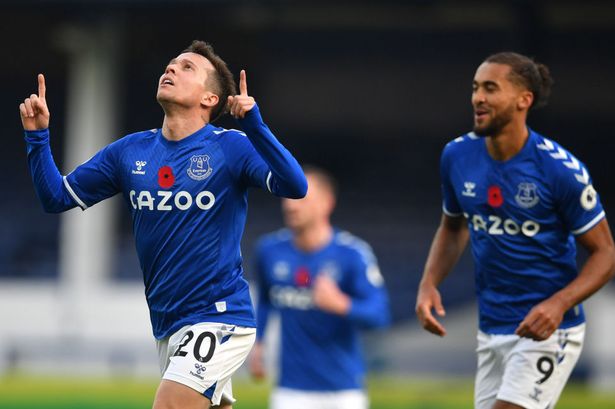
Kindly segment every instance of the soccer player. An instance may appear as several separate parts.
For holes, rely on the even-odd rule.
[[[359,343],[358,333],[361,328],[386,326],[389,321],[388,298],[375,256],[367,243],[349,233],[332,227],[330,217],[336,203],[335,182],[325,170],[308,166],[304,169],[308,182],[308,194],[301,200],[282,199],[282,207],[285,223],[288,228],[266,235],[257,244],[255,268],[258,279],[257,340],[250,359],[250,370],[257,379],[265,376],[263,361],[263,339],[269,315],[273,308],[279,312],[281,324],[281,350],[279,360],[280,368],[277,386],[270,399],[270,409],[306,409],[319,408],[342,409],[367,409],[368,401],[364,389],[364,366]]]
[[[473,82],[474,130],[446,144],[441,159],[441,171],[444,213],[430,249],[416,301],[416,313],[424,329],[440,336],[446,335],[446,330],[431,312],[443,317],[445,312],[437,287],[453,267],[470,239],[475,263],[475,282],[479,306],[478,361],[475,389],[475,409],[553,408],[581,352],[585,329],[582,302],[608,282],[615,272],[615,249],[604,211],[585,165],[557,143],[537,133],[526,125],[527,112],[546,104],[552,81],[547,67],[517,53],[503,52],[488,57],[477,69]],[[575,240],[588,250],[589,258],[577,272]]]
[[[210,404],[230,408],[233,401],[230,378],[247,357],[255,338],[255,321],[247,282],[243,279],[239,244],[245,222],[247,206],[247,188],[253,186],[265,189],[278,196],[302,198],[308,189],[306,179],[296,160],[276,139],[262,119],[254,98],[248,95],[245,71],[241,70],[238,96],[233,77],[225,63],[206,42],[194,41],[188,48],[169,62],[158,84],[157,99],[165,113],[162,128],[131,134],[107,146],[67,176],[61,176],[52,158],[49,145],[49,112],[45,97],[46,89],[43,75],[38,75],[39,93],[31,95],[19,106],[27,145],[28,161],[37,194],[47,212],[61,212],[79,206],[84,210],[113,195],[121,192],[132,214],[137,251],[143,271],[146,297],[159,354],[162,377],[154,402],[154,409],[185,408],[209,408]],[[216,127],[210,123],[228,111],[237,119],[245,132]]]

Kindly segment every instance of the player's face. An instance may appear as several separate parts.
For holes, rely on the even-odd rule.
[[[212,94],[207,88],[207,80],[210,72],[215,70],[211,62],[201,55],[189,52],[181,54],[170,61],[160,79],[157,94],[157,99],[161,104],[170,103],[188,107],[200,106]]]
[[[494,63],[484,63],[479,66],[476,72],[473,82],[472,104],[474,109],[474,131],[477,135],[484,136],[496,136],[510,123],[517,114],[521,112],[519,109],[519,100],[523,91],[520,87],[509,80],[509,75],[511,67],[507,65]]]
[[[331,191],[316,177],[307,173],[306,177],[308,184],[308,190],[306,196],[301,199],[282,199],[282,210],[284,219],[286,226],[295,231],[301,231],[323,221],[328,222],[330,216],[333,209],[335,200]]]

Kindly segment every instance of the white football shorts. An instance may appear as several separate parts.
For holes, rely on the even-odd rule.
[[[585,323],[568,329],[557,329],[549,339],[542,341],[536,341],[514,335],[490,335],[479,331],[477,352],[478,366],[475,384],[475,409],[491,409],[496,400],[506,401],[528,409],[542,409],[554,407],[581,353],[585,332]]]
[[[222,403],[231,404],[235,401],[232,392],[231,377],[246,359],[254,343],[257,329],[219,323],[200,323],[193,325],[185,326],[167,338],[157,341],[157,347],[162,378],[180,383],[189,387],[204,395],[215,405]]]
[[[270,409],[368,409],[369,405],[368,399],[364,391],[360,390],[348,390],[324,392],[307,391],[285,388],[276,388],[272,393],[270,400]]]

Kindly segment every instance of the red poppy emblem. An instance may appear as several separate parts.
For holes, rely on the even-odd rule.
[[[170,166],[164,166],[159,169],[158,174],[158,183],[162,188],[167,189],[171,187],[174,183],[175,182],[175,178],[173,174],[172,169]]]
[[[307,287],[309,286],[311,282],[311,278],[308,270],[304,267],[299,267],[295,273],[295,284],[299,287]]]
[[[503,202],[504,204],[504,199],[501,190],[499,186],[491,186],[488,190],[488,204],[492,207],[496,208],[502,206]]]

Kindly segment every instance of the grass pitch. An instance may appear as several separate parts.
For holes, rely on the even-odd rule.
[[[150,408],[158,381],[154,380],[116,379],[92,379],[66,378],[58,379],[42,377],[9,376],[0,378],[0,409],[32,409],[36,408],[57,409],[137,409]],[[388,379],[376,378],[369,381],[369,391],[372,409],[472,409],[472,381],[467,379],[456,381],[429,381],[393,378]],[[615,391],[610,394],[596,394],[582,385],[570,384],[566,389],[556,409],[615,409]],[[266,409],[270,385],[265,383],[255,383],[248,380],[234,381],[234,391],[238,402],[234,405],[234,409]]]

